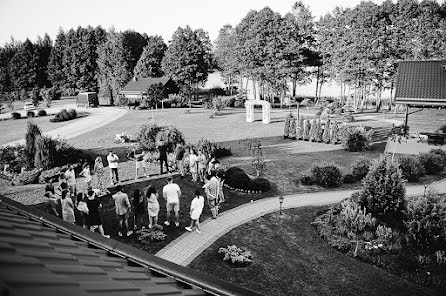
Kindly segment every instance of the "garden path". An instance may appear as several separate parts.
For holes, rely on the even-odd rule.
[[[80,112],[87,112],[90,114],[88,116],[81,118],[70,123],[44,133],[46,135],[54,138],[58,137],[62,139],[70,139],[104,126],[116,120],[125,115],[129,111],[125,108],[111,107],[99,107],[97,108],[75,108]],[[26,140],[22,139],[5,144],[4,146],[13,145],[24,144]]]
[[[190,233],[186,232],[157,253],[156,256],[180,265],[186,266],[219,238],[236,227],[269,213],[275,212],[279,210],[279,201],[278,197],[273,197],[255,201],[224,212],[216,219],[208,219],[200,225],[201,230],[201,234],[194,232]],[[338,203],[349,196],[357,190],[341,190],[339,191],[330,191],[311,193],[307,193],[284,196],[282,209],[287,209],[308,206],[328,205],[334,203]],[[406,196],[418,196],[423,194],[425,189],[424,185],[406,186]],[[446,193],[446,179],[432,183],[429,187],[433,188],[440,193]]]

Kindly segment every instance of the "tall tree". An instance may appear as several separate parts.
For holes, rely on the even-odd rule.
[[[35,46],[33,44],[29,39],[26,39],[24,43],[20,46],[18,50],[12,58],[9,65],[11,80],[15,90],[18,91],[23,90],[28,91],[32,89],[37,85],[38,63],[38,53]]]
[[[37,65],[38,63],[37,83],[39,87],[46,87],[50,86],[50,82],[48,79],[48,66],[50,55],[53,45],[53,43],[49,35],[45,33],[44,37],[42,38],[39,36],[35,45],[38,53],[38,58]]]
[[[143,52],[144,47],[148,44],[147,39],[148,37],[132,30],[127,30],[122,33],[123,35],[123,45],[126,49],[128,53],[127,60],[129,68],[133,73],[134,69]]]
[[[167,49],[167,46],[164,42],[161,36],[149,36],[147,40],[148,44],[144,48],[140,58],[134,69],[134,76],[138,78],[149,77],[162,77],[163,73],[161,66],[162,60]]]
[[[64,70],[63,63],[63,59],[66,47],[65,45],[66,35],[62,28],[60,28],[56,36],[55,42],[50,54],[48,66],[48,77],[52,85],[57,89],[62,90],[64,85],[67,78]]]
[[[220,29],[219,34],[215,42],[215,46],[214,55],[218,66],[223,72],[223,76],[226,80],[232,95],[232,84],[234,81],[235,75],[239,74],[239,62],[237,58],[236,37],[234,28],[230,25],[226,25]]]

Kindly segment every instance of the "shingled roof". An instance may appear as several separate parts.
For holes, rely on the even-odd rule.
[[[137,78],[139,79],[129,81],[124,87],[121,92],[122,93],[138,93],[142,94],[145,93],[150,85],[161,83],[163,85],[165,85],[170,79],[169,77],[165,76],[161,77],[157,77],[159,78],[152,77],[146,78]]]
[[[446,106],[446,60],[431,60],[429,61],[402,61],[399,63],[396,84],[395,99],[395,103],[406,104],[415,107],[433,107]]]
[[[56,295],[60,296],[83,295],[200,295],[257,295],[251,291],[227,283],[166,261],[140,250],[131,247],[114,240],[105,238],[35,209],[32,209],[0,196],[0,288],[3,295],[37,295],[47,296]]]

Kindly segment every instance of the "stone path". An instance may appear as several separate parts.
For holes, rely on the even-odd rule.
[[[157,253],[156,256],[180,265],[186,266],[219,238],[231,230],[240,225],[255,219],[269,213],[275,212],[279,210],[279,202],[278,197],[274,197],[255,201],[222,213],[217,219],[209,219],[202,223],[200,227],[202,231],[201,235],[195,232],[190,233],[186,232]],[[287,209],[308,206],[326,205],[339,202],[348,197],[357,190],[343,190],[341,191],[335,191],[299,194],[284,196],[283,209]],[[422,195],[425,189],[423,185],[406,186],[406,196],[412,196]],[[430,186],[441,193],[446,193],[446,178],[437,182],[432,183]]]

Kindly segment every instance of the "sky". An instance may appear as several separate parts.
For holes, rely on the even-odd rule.
[[[150,35],[161,35],[166,42],[170,40],[173,33],[178,27],[184,27],[188,25],[193,29],[201,28],[208,32],[212,42],[217,38],[219,30],[226,24],[237,25],[244,16],[251,10],[259,10],[267,6],[283,15],[291,10],[294,0],[222,0],[218,1],[208,0],[132,0],[128,1],[116,0],[0,0],[0,46],[11,40],[11,35],[15,40],[24,41],[27,37],[32,41],[36,40],[38,35],[43,36],[46,32],[54,40],[60,27],[66,30],[80,26],[99,25],[106,29],[113,27],[119,31],[130,29]],[[347,7],[352,7],[361,2],[361,0],[302,0],[309,7],[316,19],[333,10],[336,6]],[[372,0],[376,3],[380,3],[384,0]]]

